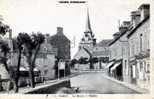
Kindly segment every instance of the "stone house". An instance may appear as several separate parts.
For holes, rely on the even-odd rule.
[[[71,55],[70,50],[70,40],[65,36],[63,32],[63,28],[61,27],[57,27],[57,33],[49,38],[49,41],[52,46],[56,48],[57,48],[57,56],[59,59],[66,60],[70,60],[70,53]]]
[[[149,43],[150,37],[150,23],[149,10],[150,6],[148,4],[144,4],[140,6],[138,10],[140,15],[140,16],[138,20],[140,20],[130,32],[128,35],[129,47],[129,63],[130,67],[131,83],[133,83],[143,88],[147,88],[149,87],[150,73],[150,41]]]
[[[109,68],[109,72],[112,73],[117,79],[117,71],[121,73],[119,74],[123,77],[121,79],[126,82],[133,83],[138,85],[143,88],[147,88],[149,84],[149,78],[150,69],[149,71],[150,62],[149,64],[150,58],[150,48],[149,44],[150,26],[149,7],[149,4],[144,4],[140,6],[137,11],[132,11],[131,14],[131,20],[130,22],[124,21],[122,25],[119,28],[119,32],[115,33],[114,36],[114,40],[108,45],[110,45],[109,50],[110,48],[110,61],[108,65],[106,66]],[[118,65],[116,65],[116,61],[120,61],[121,59],[121,62],[118,67]],[[115,69],[121,66],[118,70]]]
[[[55,62],[57,54],[57,48],[55,48],[52,46],[51,45],[51,44],[45,41],[41,46],[41,48],[37,57],[36,62],[36,67],[39,68],[37,69],[41,71],[41,75],[47,80],[56,78],[55,77],[55,69],[54,65],[55,67]]]
[[[128,32],[127,32],[130,28],[130,21],[124,21],[120,27],[119,28],[119,32],[116,33],[112,36],[114,36],[114,40],[109,44],[110,54],[110,61],[108,66],[107,64],[107,68],[109,68],[109,71],[110,75],[111,75],[120,80],[127,81],[128,81],[128,49],[127,51],[128,47],[128,43],[127,36]]]

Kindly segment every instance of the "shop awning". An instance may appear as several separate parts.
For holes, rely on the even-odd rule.
[[[40,71],[36,68],[34,68],[34,71]]]
[[[20,71],[28,71],[26,68],[22,67],[20,67]]]
[[[113,60],[112,62],[108,63],[106,67],[107,68],[108,68],[115,63],[114,62]]]
[[[119,62],[115,63],[113,67],[112,66],[111,71],[115,70],[121,63],[122,62]]]

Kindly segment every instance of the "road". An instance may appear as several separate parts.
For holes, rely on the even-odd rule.
[[[101,72],[96,72],[98,73],[93,72],[91,73],[87,73],[83,74],[70,78],[71,86],[72,87],[78,87],[79,89],[79,93],[90,94],[130,94],[135,93],[133,94],[139,93],[135,91],[126,87],[123,85],[121,85],[109,79],[105,78],[103,73]]]

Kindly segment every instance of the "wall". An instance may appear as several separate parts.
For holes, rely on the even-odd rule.
[[[134,55],[139,55],[137,54],[141,53],[140,46],[141,48],[140,34],[142,34],[142,44],[143,42],[142,47],[142,51],[148,51],[146,50],[150,49],[149,42],[150,28],[149,20],[147,21],[138,29],[137,29],[135,33],[131,35],[131,37],[129,39],[130,53],[130,57],[134,57]]]
[[[81,47],[75,55],[74,58],[75,59],[79,60],[81,57],[86,58],[90,58],[90,55],[82,48]]]
[[[122,58],[122,50],[121,46],[122,48],[121,43],[118,39],[114,44],[110,45],[109,50],[110,48],[110,60],[117,59],[117,60]]]
[[[45,86],[41,86],[43,87],[37,89],[37,88],[30,90],[27,92],[24,93],[26,94],[56,94],[56,90],[57,91],[61,88],[66,87],[70,88],[71,86],[70,81],[68,80],[63,80],[65,81],[61,81],[57,83]]]
[[[134,75],[131,79],[132,79],[132,83],[134,83],[143,88],[148,88],[149,86],[149,79],[150,71],[149,67],[150,65],[149,60],[150,62],[150,57],[148,56],[145,57],[144,55],[148,55],[148,54],[150,50],[150,45],[149,47],[150,41],[149,43],[150,37],[150,23],[149,19],[144,22],[146,23],[144,23],[139,27],[137,29],[129,38],[130,54],[129,58],[130,62],[130,66],[133,66],[134,64],[135,68],[130,72]],[[141,58],[137,58],[138,55]],[[133,61],[136,61],[136,63],[133,63]],[[142,53],[143,55],[143,56],[141,55]],[[134,70],[135,72],[135,73],[133,72]],[[142,41],[141,38],[142,37]],[[141,35],[142,33],[142,36]]]
[[[130,82],[129,78],[130,80],[129,67],[129,63],[128,59],[129,51],[129,47],[128,43],[127,34],[130,32],[128,31],[124,34],[116,41],[111,45],[110,44],[109,50],[110,48],[110,60],[114,60],[112,59],[118,60],[122,59],[122,66],[123,80],[126,82]]]
[[[55,72],[54,68],[55,62],[55,55],[53,54],[47,54],[46,58],[37,58],[36,61],[36,65],[41,72],[42,76],[47,77],[46,79],[53,79],[55,77],[55,73],[53,72]]]

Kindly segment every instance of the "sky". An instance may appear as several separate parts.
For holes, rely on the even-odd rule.
[[[124,21],[129,21],[130,19],[130,12],[138,9],[139,6],[144,3],[150,3],[150,0],[86,0],[86,4],[74,4],[70,3],[64,4],[59,3],[58,1],[64,1],[64,0],[0,0],[0,14],[3,19],[4,23],[8,24],[11,27],[13,32],[13,36],[17,36],[18,33],[23,32],[31,33],[32,32],[36,32],[40,31],[44,34],[48,33],[48,34],[52,35],[56,34],[56,30],[58,26],[63,27],[64,31],[64,33],[71,41],[71,56],[73,57],[75,53],[76,53],[78,49],[78,45],[84,33],[86,24],[87,8],[89,8],[89,12],[91,25],[92,30],[98,42],[104,39],[112,39],[113,32],[114,33],[118,31],[119,19],[121,24],[123,20]],[[69,1],[70,0],[66,0],[65,1]]]

